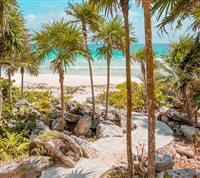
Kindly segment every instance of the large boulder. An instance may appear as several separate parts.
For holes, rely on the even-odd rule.
[[[184,125],[183,124],[180,128],[180,130],[188,140],[193,140],[195,135],[196,135],[197,131],[198,131],[195,127]]]
[[[174,164],[174,162],[170,155],[163,154],[165,155],[156,155],[155,161],[156,171],[160,172],[165,170],[173,168]]]
[[[92,121],[91,117],[87,116],[84,117],[78,121],[78,122],[74,130],[75,135],[79,136],[82,135],[84,136],[87,135],[92,125]]]
[[[111,122],[105,121],[103,121],[99,124],[98,125],[96,129],[96,134],[97,138],[113,137],[122,137],[123,135],[123,129],[117,126]]]
[[[52,158],[47,156],[38,156],[34,157],[30,157],[30,158],[18,161],[14,161],[6,163],[5,162],[0,165],[0,177],[3,178],[38,178],[44,170],[52,166],[54,162]]]
[[[189,169],[170,169],[166,171],[168,174],[170,178],[200,178],[200,172],[195,170]],[[165,174],[165,171],[162,172],[157,175],[159,178],[163,178]]]

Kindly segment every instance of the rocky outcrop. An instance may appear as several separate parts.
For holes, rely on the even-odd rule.
[[[69,122],[76,123],[77,122],[84,117],[84,116],[72,114],[73,113],[66,112],[65,115],[65,120]]]
[[[173,168],[174,164],[174,162],[170,155],[163,154],[165,155],[156,155],[155,161],[156,171],[160,172],[165,170]]]
[[[37,156],[35,157],[30,157],[30,158],[18,161],[14,161],[6,163],[4,163],[1,165],[0,166],[0,177],[3,178],[38,178],[44,170],[52,166],[54,162],[52,158],[47,156]]]
[[[193,140],[195,135],[196,135],[197,131],[198,131],[195,127],[184,125],[183,124],[180,128],[180,130],[188,140]]]
[[[103,121],[99,124],[98,125],[96,129],[96,134],[97,138],[113,137],[122,137],[123,135],[123,129],[115,125],[111,122],[105,121]]]

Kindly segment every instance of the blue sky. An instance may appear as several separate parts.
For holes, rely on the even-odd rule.
[[[17,0],[19,3],[26,20],[26,27],[32,31],[36,31],[40,30],[42,22],[43,23],[45,23],[49,21],[60,19],[64,17],[67,20],[72,18],[68,16],[67,17],[64,11],[67,5],[68,0]],[[168,43],[172,41],[176,40],[181,36],[188,33],[187,28],[187,24],[190,24],[190,20],[188,19],[185,21],[183,27],[178,31],[171,30],[170,26],[167,28],[169,32],[170,35],[165,35],[162,37],[158,36],[157,29],[155,28],[158,23],[155,18],[155,17],[152,18],[153,38],[153,43]],[[129,17],[130,21],[133,25],[135,30],[135,33],[138,39],[139,43],[144,43],[144,23],[143,12],[141,8],[135,7],[133,3],[131,5]],[[81,0],[71,0],[71,2],[81,2]]]

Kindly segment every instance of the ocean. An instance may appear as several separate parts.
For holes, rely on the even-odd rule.
[[[114,55],[112,56],[111,65],[111,76],[125,76],[125,56],[119,51],[115,51]],[[93,63],[92,61],[93,74],[97,76],[102,76],[106,75],[106,60],[102,58],[100,59],[99,60],[97,54],[96,49],[100,46],[92,44],[88,46],[94,59]],[[73,65],[72,65],[67,69],[66,73],[70,75],[89,75],[88,64],[87,60],[80,56],[77,56],[76,60]],[[153,49],[157,54],[156,58],[159,60],[163,54],[166,54],[168,50],[169,46],[168,44],[153,44]],[[52,54],[49,58],[45,60],[45,62],[41,65],[40,69],[40,73],[52,73],[51,68],[50,70],[51,61],[56,57]],[[133,61],[132,62],[132,76],[135,77],[140,77],[141,75],[140,66],[137,62]],[[145,46],[143,45],[145,44],[135,44],[131,46],[131,52],[133,52]]]

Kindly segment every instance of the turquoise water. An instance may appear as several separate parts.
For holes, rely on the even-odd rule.
[[[111,75],[114,76],[125,76],[125,57],[121,52],[117,51],[116,50],[113,56],[112,55],[111,68]],[[106,60],[104,59],[98,59],[96,49],[100,46],[96,45],[93,44],[89,46],[91,53],[94,59],[94,62],[92,63],[93,71],[94,75],[100,75],[98,76],[106,75]],[[88,75],[89,73],[88,68],[88,64],[87,60],[80,56],[77,56],[77,58],[75,62],[74,61],[74,65],[70,66],[67,72],[70,75]],[[153,47],[154,51],[158,52],[157,53],[157,59],[161,58],[161,55],[166,53],[168,50],[169,45],[167,44],[154,44]],[[51,69],[50,71],[50,67],[51,61],[56,57],[52,54],[49,59],[47,59],[45,63],[42,65],[40,69],[41,73],[52,73]],[[137,77],[141,75],[139,63],[132,61],[132,76]],[[131,46],[131,50],[132,52],[144,47],[144,44],[135,44]]]

